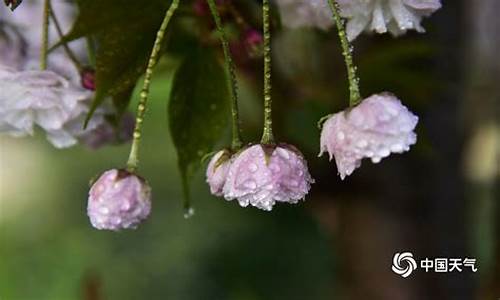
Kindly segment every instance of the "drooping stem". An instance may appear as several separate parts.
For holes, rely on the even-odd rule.
[[[349,85],[350,98],[349,103],[351,107],[355,106],[361,102],[361,98],[359,84],[359,80],[356,74],[356,68],[353,62],[352,55],[352,47],[347,37],[345,29],[344,22],[340,15],[340,10],[335,0],[328,0],[328,3],[333,15],[333,18],[336,24],[338,30],[338,34],[340,41],[348,75]]]
[[[48,46],[49,32],[49,26],[50,4],[50,0],[45,0],[43,5],[42,34],[41,40],[40,59],[40,69],[44,71],[47,67]]]
[[[138,153],[140,144],[142,128],[149,94],[151,79],[154,67],[158,60],[159,54],[167,26],[179,4],[179,0],[173,0],[165,15],[161,25],[157,32],[155,41],[151,52],[146,71],[142,89],[140,93],[140,97],[137,109],[136,121],[133,136],[133,140],[127,164],[127,171],[134,172],[138,166]]]
[[[225,32],[222,26],[220,17],[217,8],[216,4],[214,0],[207,0],[212,15],[217,29],[222,46],[224,56],[225,60],[225,64],[227,84],[230,91],[231,97],[231,104],[232,126],[232,149],[236,151],[242,146],[242,142],[240,132],[239,120],[238,99],[238,87],[235,73],[235,69],[234,65],[229,48],[229,46]]]
[[[269,0],[263,0],[262,13],[263,11],[263,28],[264,38],[263,42],[264,48],[263,52],[264,60],[264,126],[263,133],[261,141],[262,144],[270,144],[274,143],[274,138],[272,128],[272,109],[271,86],[271,37],[270,28],[269,11],[270,9]]]
[[[66,41],[65,40],[62,44],[62,45],[66,53],[77,69],[78,71],[82,71],[82,66],[80,62],[78,60]],[[50,3],[50,1],[46,1],[49,2],[49,13],[52,20],[55,26],[57,33],[61,39],[64,35],[62,29],[53,9]]]

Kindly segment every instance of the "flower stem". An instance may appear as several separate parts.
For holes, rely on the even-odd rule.
[[[217,8],[216,4],[214,0],[207,0],[212,15],[217,29],[222,46],[224,56],[225,60],[226,78],[228,87],[230,91],[231,97],[231,105],[232,127],[232,149],[236,151],[242,146],[242,142],[240,133],[239,122],[238,99],[238,87],[235,73],[235,69],[234,65],[229,48],[229,46],[225,32],[222,26],[220,17]]]
[[[80,62],[78,60],[66,41],[65,40],[62,44],[62,45],[66,53],[77,69],[80,73],[82,70],[82,66]],[[60,38],[63,38],[64,34],[61,27],[59,22],[50,3],[50,0],[49,1],[49,13],[51,18],[55,26],[57,32]]]
[[[42,38],[40,54],[40,69],[44,71],[47,67],[48,46],[49,32],[49,26],[50,4],[50,0],[45,0],[44,2],[43,9]]]
[[[264,127],[263,134],[261,140],[261,144],[270,144],[274,143],[274,138],[272,128],[272,109],[271,86],[271,42],[270,44],[271,37],[270,28],[269,11],[270,9],[269,0],[263,0],[263,4],[262,8],[263,14],[263,28],[264,38],[263,42],[264,48],[263,52],[264,60]]]
[[[172,0],[172,1],[165,15],[161,25],[157,32],[155,41],[151,52],[146,71],[142,89],[140,93],[140,97],[137,109],[135,128],[134,128],[132,145],[127,163],[127,171],[133,172],[137,169],[139,160],[138,159],[138,153],[140,144],[143,121],[146,109],[153,69],[158,60],[162,42],[164,37],[167,26],[179,4],[179,0]]]
[[[346,33],[344,24],[344,20],[340,16],[340,10],[335,0],[328,0],[328,3],[333,15],[333,18],[336,24],[338,30],[338,34],[340,41],[348,75],[349,85],[350,98],[349,103],[351,107],[355,106],[361,102],[361,98],[359,84],[359,80],[356,74],[356,68],[353,62],[352,55],[352,47],[349,42]]]

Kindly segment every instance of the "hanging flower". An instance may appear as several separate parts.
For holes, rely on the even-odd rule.
[[[233,160],[229,169],[223,190],[224,196],[227,200],[237,199],[240,205],[244,207],[251,205],[258,208],[269,211],[273,208],[275,202],[282,202],[295,203],[304,198],[310,189],[310,185],[314,182],[310,175],[307,167],[307,163],[300,152],[294,147],[290,145],[282,144],[276,146],[258,144],[251,146],[237,154]]]
[[[57,148],[64,148],[74,145],[80,136],[96,128],[104,122],[103,112],[98,111],[89,122],[86,130],[82,130],[82,125],[89,108],[89,103],[92,93],[73,86],[64,78],[51,71],[22,71],[18,72],[10,69],[0,69],[0,126],[0,132],[19,137],[34,134],[35,126],[38,126],[46,132],[48,140]]]
[[[145,180],[125,170],[112,169],[104,172],[92,186],[89,193],[87,212],[93,228],[117,231],[121,229],[134,229],[144,220],[149,216],[151,209],[151,189]]]
[[[329,153],[330,159],[335,158],[338,171],[342,180],[360,166],[362,158],[371,158],[373,163],[377,163],[392,153],[401,153],[409,150],[410,146],[416,143],[416,135],[413,131],[419,119],[412,113],[394,96],[388,92],[371,96],[365,99],[357,106],[349,110],[340,112],[333,115],[324,123],[321,135],[321,151],[320,156],[325,152]]]
[[[310,27],[315,27],[326,30],[333,25],[332,14],[327,4],[326,0],[276,0],[279,9],[283,25],[289,28]]]
[[[228,171],[231,164],[231,155],[229,151],[225,149],[218,152],[213,156],[208,165],[206,173],[206,180],[209,185],[212,194],[218,196],[223,196],[223,187],[226,181]]]
[[[363,31],[374,31],[378,33],[385,33],[388,31],[396,36],[403,34],[408,30],[415,30],[418,32],[426,32],[420,23],[422,18],[430,15],[441,7],[441,0],[336,0],[341,10],[341,16],[348,19],[347,27],[346,29],[349,40],[353,40]]]

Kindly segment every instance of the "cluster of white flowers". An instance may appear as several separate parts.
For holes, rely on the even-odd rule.
[[[389,32],[396,36],[404,33],[408,30],[415,30],[419,32],[424,32],[424,28],[420,24],[423,17],[428,16],[440,8],[441,4],[440,0],[335,0],[339,6],[341,15],[348,20],[346,31],[349,39],[354,40],[362,31],[373,31],[377,33],[384,33]],[[317,27],[323,29],[327,29],[333,25],[332,13],[329,8],[327,0],[276,0],[279,7],[283,25],[291,28],[302,27]]]
[[[105,114],[111,114],[112,110],[108,108],[97,109],[84,131],[83,123],[88,112],[94,93],[82,87],[80,72],[61,48],[53,52],[48,56],[48,70],[38,71],[41,43],[42,1],[28,1],[13,12],[4,9],[0,11],[0,132],[17,137],[32,135],[37,127],[46,132],[48,140],[57,148],[70,147],[80,142],[92,148],[108,143],[130,139],[129,118],[122,122],[117,131],[105,118]],[[70,28],[74,13],[74,7],[69,3],[58,1],[51,5],[64,29]],[[83,53],[85,49],[83,41],[77,41],[72,48],[81,62],[85,60]],[[58,36],[55,26],[51,23],[49,35],[51,44],[55,42]]]

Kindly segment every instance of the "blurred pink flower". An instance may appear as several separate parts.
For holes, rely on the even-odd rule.
[[[388,93],[383,93],[370,96],[364,100],[356,107],[332,115],[323,125],[320,144],[321,150],[320,156],[325,152],[329,152],[330,160],[334,157],[340,177],[343,179],[360,166],[362,158],[371,158],[373,163],[377,163],[392,153],[401,153],[409,150],[410,146],[416,143],[416,135],[413,131],[419,119],[412,113],[394,96]]]
[[[402,34],[411,29],[421,32],[426,32],[420,23],[422,18],[430,15],[441,7],[441,0],[336,0],[340,7],[342,17],[348,19],[346,30],[349,40],[353,40],[363,31],[374,31],[378,33],[385,33],[388,31],[396,36]]]
[[[213,156],[208,165],[206,173],[206,180],[209,185],[212,194],[218,196],[223,196],[223,187],[226,181],[228,171],[231,164],[231,155],[229,151],[224,149],[218,152]]]
[[[101,229],[117,231],[123,229],[134,229],[144,220],[149,216],[151,209],[151,189],[144,179],[124,170],[111,169],[103,173],[99,178],[92,186],[89,193],[87,212],[92,226],[97,229]]]
[[[326,1],[327,0],[276,0],[280,12],[282,24],[288,28],[311,27],[316,27],[325,30],[329,29],[333,24],[332,13]]]
[[[223,189],[224,197],[228,200],[237,199],[240,205],[244,207],[251,205],[258,208],[269,211],[273,208],[275,202],[282,202],[295,203],[304,198],[310,189],[310,186],[314,181],[310,175],[307,167],[307,163],[300,152],[293,146],[284,144],[276,145],[263,145],[257,144],[243,150],[239,153],[235,155],[228,172],[226,181]]]
[[[20,136],[33,135],[35,126],[39,126],[46,132],[48,140],[57,148],[64,148],[74,145],[80,136],[96,128],[104,122],[103,112],[99,110],[90,121],[86,130],[82,129],[83,121],[88,111],[88,106],[92,93],[75,86],[59,75],[51,71],[18,71],[0,68],[0,125],[0,132],[6,133],[13,136]]]

